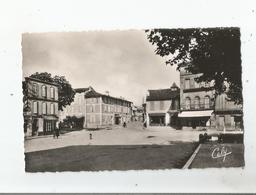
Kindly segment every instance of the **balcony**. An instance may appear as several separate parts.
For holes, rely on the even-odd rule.
[[[212,103],[208,104],[190,104],[190,106],[189,106],[185,104],[181,104],[181,110],[186,111],[186,110],[188,111],[203,110],[210,110],[214,109],[214,104]]]

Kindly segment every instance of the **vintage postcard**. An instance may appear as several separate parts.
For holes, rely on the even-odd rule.
[[[219,168],[241,168],[245,167],[244,154],[244,136],[241,52],[240,27],[220,27],[218,28],[189,28],[147,29],[68,32],[22,33],[23,103],[25,166],[25,172],[102,171],[153,170]]]

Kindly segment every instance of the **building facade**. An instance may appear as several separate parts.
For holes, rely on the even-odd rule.
[[[83,118],[84,122],[83,123],[83,128],[93,129],[96,128],[103,128],[112,125],[117,124],[122,124],[123,122],[127,122],[131,120],[132,111],[131,106],[132,106],[132,102],[119,98],[114,97],[96,92],[92,87],[87,88],[83,88],[75,89],[76,94],[75,95],[74,102],[71,103],[71,105],[66,107],[61,113],[61,121],[68,117],[72,117]]]
[[[180,94],[180,90],[175,83],[170,87],[171,88],[166,89],[148,90],[148,94],[146,98],[146,103],[145,107],[146,111],[146,117],[147,125],[150,126],[176,126],[177,124],[177,116],[179,109]]]
[[[222,95],[217,96],[215,102],[215,114],[216,124],[216,128],[220,130],[243,130],[243,118],[242,105],[240,104],[236,104],[228,99],[226,94],[222,94]]]
[[[92,90],[85,94],[85,102],[86,108],[85,119],[85,123],[84,127],[87,128],[99,128],[106,127],[112,125],[119,125],[125,122],[127,123],[131,120],[132,112],[132,102],[119,98],[114,97],[96,92],[96,91]]]
[[[24,130],[25,136],[31,136],[44,134],[48,134],[55,130],[58,119],[58,85],[48,82],[43,81],[29,77],[26,77],[24,82],[25,86],[24,97],[26,97],[24,101]]]
[[[238,105],[228,99],[226,94],[219,95],[215,96],[215,91],[213,87],[214,86],[214,82],[207,83],[203,82],[200,83],[195,80],[202,74],[194,74],[187,72],[183,67],[180,71],[180,108],[179,119],[182,127],[187,127],[185,126],[196,128],[206,127],[214,128],[220,130],[235,130],[243,128],[243,120],[242,105]]]
[[[180,120],[181,126],[186,126],[194,128],[204,126],[214,126],[214,97],[213,82],[208,83],[202,82],[200,83],[195,80],[202,74],[194,74],[187,72],[183,67],[180,71],[180,112],[178,116]]]
[[[60,113],[59,118],[61,122],[69,116],[70,117],[84,118],[85,114],[85,95],[89,90],[93,90],[92,87],[87,87],[89,88],[78,88],[74,89],[75,93],[73,102],[69,105],[66,106]]]

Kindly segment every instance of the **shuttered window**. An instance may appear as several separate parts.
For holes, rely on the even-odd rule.
[[[47,114],[47,106],[46,102],[43,102],[42,105],[42,114]]]

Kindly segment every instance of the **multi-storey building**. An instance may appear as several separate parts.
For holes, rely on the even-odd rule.
[[[126,100],[122,98],[118,98],[103,94],[99,93],[94,90],[91,90],[85,94],[85,103],[86,107],[85,120],[85,128],[95,128],[104,127],[115,124],[121,124],[124,122],[128,122],[131,120],[132,112],[132,102]]]
[[[238,105],[228,99],[226,94],[219,95],[215,96],[215,92],[213,86],[214,82],[205,83],[205,82],[198,83],[196,80],[201,74],[194,74],[187,72],[183,67],[180,71],[180,109],[179,118],[182,126],[188,126],[193,128],[206,126],[220,130],[234,130],[243,128],[242,109],[242,105]]]
[[[243,128],[243,118],[242,105],[240,104],[236,104],[228,99],[226,94],[222,94],[222,95],[217,96],[215,102],[215,110],[216,124],[216,128],[220,130],[242,130]]]
[[[148,94],[146,98],[146,117],[147,125],[150,126],[168,126],[166,125],[176,126],[177,120],[177,116],[179,109],[180,94],[180,90],[177,85],[174,82],[173,84],[170,88],[166,89],[148,90]]]
[[[214,109],[214,97],[213,82],[208,83],[202,82],[200,83],[195,80],[202,74],[193,74],[189,72],[188,73],[183,67],[180,71],[180,111],[179,115],[181,126],[187,126],[195,128],[199,126],[206,126],[206,125],[210,126],[214,125],[214,117],[213,113]]]
[[[132,102],[119,98],[114,97],[96,92],[91,86],[87,88],[83,88],[75,89],[76,94],[75,95],[74,102],[72,102],[70,106],[68,106],[61,112],[60,117],[62,122],[67,116],[73,116],[84,119],[83,128],[100,128],[115,124],[120,124],[126,121],[127,122],[131,120],[132,111],[131,108]]]
[[[71,104],[66,106],[60,113],[59,117],[60,121],[62,121],[68,116],[72,117],[73,116],[77,117],[78,118],[84,118],[85,114],[85,95],[89,90],[93,90],[92,86],[87,88],[78,88],[74,89],[75,93],[74,99],[72,103]]]
[[[24,82],[25,86],[24,93],[25,100],[24,105],[24,131],[26,136],[30,136],[51,133],[56,128],[56,124],[58,120],[58,85],[50,82],[46,82],[41,80],[29,77],[26,77]]]

